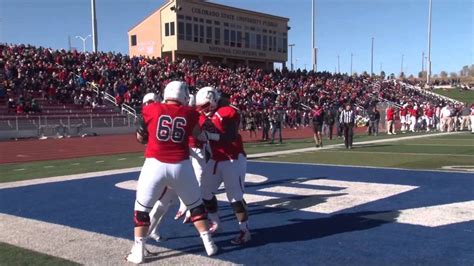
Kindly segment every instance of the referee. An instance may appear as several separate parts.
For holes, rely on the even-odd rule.
[[[342,126],[344,134],[345,145],[346,149],[352,149],[353,139],[353,130],[355,122],[355,113],[350,103],[348,103],[345,108],[346,109],[342,111],[340,115],[340,125]]]

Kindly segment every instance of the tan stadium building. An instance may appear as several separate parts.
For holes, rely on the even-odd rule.
[[[287,60],[289,19],[271,15],[222,5],[205,1],[193,0],[170,0],[135,26],[128,31],[130,56],[139,56],[168,58],[174,61],[184,59],[197,59],[203,62],[210,62],[214,64],[222,63],[231,66],[246,65],[268,69],[272,69],[274,63],[280,63],[284,65]]]

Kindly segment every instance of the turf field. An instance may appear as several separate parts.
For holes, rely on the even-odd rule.
[[[462,102],[467,102],[470,104],[474,103],[474,90],[467,91],[461,90],[457,89],[459,88],[456,88],[452,89],[440,89],[434,90],[434,92],[451,98]]]
[[[356,136],[354,150],[347,150],[341,147],[342,140],[338,139],[331,141],[325,140],[325,148],[313,151],[309,151],[290,154],[283,154],[272,156],[259,157],[257,161],[267,161],[290,162],[290,164],[273,164],[257,163],[250,164],[249,171],[277,179],[261,187],[262,191],[268,190],[270,194],[261,194],[260,188],[256,187],[257,191],[249,193],[256,193],[257,197],[249,195],[249,201],[254,215],[259,213],[268,218],[257,218],[272,220],[272,211],[264,215],[268,210],[268,206],[288,208],[297,212],[281,218],[292,220],[295,215],[306,218],[315,216],[314,211],[318,214],[321,210],[315,210],[308,213],[299,211],[315,203],[311,199],[302,198],[302,193],[310,193],[303,188],[310,188],[309,186],[321,178],[328,179],[328,183],[323,183],[316,186],[315,191],[321,186],[330,188],[341,185],[351,187],[361,181],[368,182],[384,182],[379,176],[393,178],[397,181],[385,181],[389,183],[393,182],[403,184],[407,181],[402,181],[404,175],[413,179],[413,186],[423,186],[425,181],[416,181],[419,175],[423,176],[426,172],[414,175],[415,172],[401,172],[397,174],[388,170],[382,174],[378,169],[371,170],[367,168],[352,168],[346,166],[363,166],[397,168],[459,171],[474,168],[474,137],[468,133],[457,133],[457,134],[437,136],[428,136],[418,139],[403,139],[395,141],[362,145],[356,143],[376,140],[411,137],[415,135],[380,136],[378,137]],[[7,196],[10,192],[4,189],[0,189],[0,194],[5,193],[6,198],[13,198],[24,193],[28,194],[32,203],[18,201],[19,206],[8,211],[8,205],[0,207],[0,213],[6,213],[32,219],[70,226],[84,230],[91,230],[84,217],[76,217],[77,221],[73,222],[72,218],[56,214],[57,207],[47,208],[43,210],[44,206],[41,202],[48,199],[41,199],[42,195],[51,195],[55,200],[71,196],[66,203],[71,206],[79,204],[76,208],[80,209],[82,205],[87,206],[94,205],[94,196],[97,200],[101,199],[101,195],[110,195],[107,201],[117,198],[108,192],[101,192],[104,187],[103,182],[116,182],[136,178],[136,173],[122,175],[115,175],[105,179],[93,179],[85,183],[81,181],[72,181],[55,183],[51,186],[38,185],[34,186],[28,186],[18,191],[12,190],[13,196]],[[63,160],[4,165],[0,166],[1,177],[0,182],[34,179],[38,178],[105,170],[127,168],[140,166],[143,162],[142,154],[133,153],[110,156],[103,156]],[[0,265],[9,265],[13,264],[20,265],[72,265],[71,261],[65,260],[31,251],[0,242]],[[247,153],[254,155],[260,153],[281,151],[314,147],[312,139],[288,141],[281,145],[262,143],[256,143],[246,144]],[[322,227],[329,231],[348,226],[354,222],[358,223],[362,216],[346,217],[337,215],[331,217],[327,222],[335,225],[326,228],[325,222],[321,220],[314,225],[302,224],[298,228],[306,226]],[[237,251],[230,251],[230,258],[225,252],[218,260],[235,263],[250,263],[245,258],[244,254]],[[255,224],[257,234],[266,235],[268,230],[275,226],[273,230],[278,230],[278,224],[272,225],[260,222]],[[127,199],[123,199],[115,208],[119,208],[122,217],[124,209],[130,208],[129,203],[133,202],[133,194],[127,194]],[[285,242],[287,238],[297,241],[314,241],[313,238],[296,237],[300,231],[295,229],[291,233],[294,237],[284,235]],[[109,236],[117,237],[116,232],[120,232],[124,229],[114,227],[98,232]],[[167,263],[182,263],[187,260],[187,256],[191,256],[190,261],[193,261],[194,249],[190,249],[191,255],[187,255],[179,260],[167,260]],[[291,164],[298,163],[342,165],[347,167],[320,166]],[[464,186],[460,183],[453,186],[460,186],[449,193],[449,199],[456,201],[452,197]],[[439,178],[447,177],[450,173],[441,173],[436,175],[437,179],[436,185],[444,186]],[[175,241],[170,245],[164,245],[171,250],[187,250],[182,246],[174,246]],[[336,194],[340,196],[348,193],[354,198],[361,193],[354,187],[355,191],[350,192],[352,188],[345,194]],[[469,200],[473,196],[466,192],[458,201]],[[265,238],[270,242],[275,241],[279,243],[282,239],[274,239],[271,234]],[[358,236],[353,233],[334,232],[338,234],[346,235],[350,238]],[[121,232],[118,237],[130,238],[130,232]],[[40,251],[57,256],[65,257],[61,254],[39,249]],[[371,227],[373,221],[384,221],[385,213],[382,218],[378,218],[374,220],[367,220]],[[377,216],[384,212],[375,212],[363,212],[363,213]],[[416,242],[415,237],[411,239],[404,239],[411,245]],[[446,263],[459,262],[469,262],[469,256],[468,260],[454,261],[447,260]],[[313,180],[310,173],[318,172],[318,177]],[[46,229],[41,226],[38,230],[31,226],[35,233]],[[27,207],[32,204],[38,207],[38,210],[31,209]],[[279,197],[288,197],[289,202],[281,201]],[[356,251],[347,245],[348,254]],[[298,181],[299,176],[304,176],[309,179]],[[332,257],[331,252],[318,255]],[[275,252],[271,244],[268,248],[270,253]],[[284,187],[289,186],[296,186],[295,191]],[[472,186],[467,179],[464,187]],[[199,260],[194,263],[209,263],[209,261],[203,261]],[[413,262],[409,257],[408,261],[395,260],[399,262]],[[357,257],[355,262],[371,262],[369,261],[362,261]],[[85,203],[81,201],[90,198],[91,202]],[[275,264],[286,262],[275,259]],[[426,174],[426,178],[436,176],[433,174]],[[426,236],[431,235],[434,231],[427,231]],[[467,208],[467,215],[474,216]],[[461,243],[459,247],[462,251],[465,246]],[[364,227],[354,230],[370,230]],[[338,262],[345,263],[350,262],[342,259]],[[262,243],[257,242],[255,247],[259,247]],[[79,239],[89,237],[80,235]],[[170,227],[174,227],[176,223],[171,223]],[[403,249],[403,247],[393,247],[395,249]],[[466,232],[473,232],[466,229],[462,229]],[[318,203],[322,199],[314,199]],[[91,210],[83,210],[85,214]],[[128,221],[124,227],[128,229]],[[28,228],[29,222],[23,227]],[[453,241],[458,241],[453,235]],[[460,252],[460,258],[465,259]],[[283,186],[283,190],[280,190],[279,186]],[[391,211],[397,207],[390,207]],[[427,262],[433,262],[436,260],[428,260]],[[360,177],[366,175],[366,179]],[[283,196],[277,194],[283,192]],[[412,259],[418,258],[413,255]],[[261,209],[262,205],[267,207]],[[77,235],[70,232],[72,236]],[[71,241],[68,245],[75,243]],[[319,238],[314,235],[314,239]],[[339,173],[340,169],[344,172]],[[58,186],[67,186],[63,188]],[[354,199],[349,201],[358,201]],[[76,233],[82,234],[82,231]],[[105,202],[102,206],[106,206]],[[370,238],[375,236],[367,236]],[[419,261],[423,264],[423,260]],[[378,227],[379,225],[372,225]]]
[[[0,171],[2,174],[0,177],[0,182],[7,182],[57,176],[76,174],[99,171],[137,167],[143,164],[143,153],[129,153],[125,154],[80,158],[63,160],[43,161],[25,163],[0,165]],[[290,140],[286,141],[282,144],[269,144],[265,142],[257,143],[249,143],[245,144],[245,149],[248,154],[255,154],[267,152],[271,152],[314,147],[314,143],[313,139],[301,139],[299,140]],[[316,162],[338,164],[347,164],[347,161],[340,161],[339,155],[331,156],[329,151],[321,151],[324,153],[315,153],[318,155],[325,154],[323,161],[319,161],[319,158],[312,158],[308,154],[301,158],[304,161]],[[418,134],[407,134],[405,135],[381,135],[376,137],[361,135],[355,136],[354,142],[396,138],[416,135]],[[330,141],[325,139],[323,143],[327,146],[343,143],[343,140],[336,138]],[[359,165],[370,165],[370,161],[361,160]]]
[[[378,144],[359,146],[356,145],[353,150],[347,150],[343,147],[339,147],[327,150],[286,155],[280,155],[276,157],[269,157],[259,158],[263,161],[299,162],[327,164],[399,168],[418,169],[455,170],[454,168],[462,169],[468,167],[474,170],[474,135],[467,133],[453,135],[429,137],[421,139],[407,140]]]

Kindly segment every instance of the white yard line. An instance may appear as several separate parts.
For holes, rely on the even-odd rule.
[[[464,157],[474,157],[474,155],[462,154],[445,154],[435,153],[437,154],[431,153],[417,153],[397,152],[389,152],[369,151],[363,151],[351,150],[350,153],[358,153],[377,154],[392,154],[416,156],[441,156],[446,157],[444,156]],[[348,150],[342,149],[336,149],[334,150],[330,150],[326,152],[345,152]]]
[[[257,158],[282,155],[288,154],[292,154],[302,152],[308,152],[324,150],[332,149],[340,147],[344,147],[344,144],[335,144],[331,145],[328,145],[321,148],[317,148],[315,147],[296,149],[280,151],[255,154],[248,155],[248,159],[253,159]],[[436,133],[423,135],[411,136],[400,137],[396,138],[384,139],[372,140],[368,141],[354,142],[353,145],[355,147],[362,145],[375,144],[379,143],[394,142],[405,140],[409,140],[416,139],[432,137],[448,135],[460,134],[462,132],[450,132],[448,133]]]
[[[60,257],[75,262],[86,265],[132,265],[126,264],[124,258],[128,254],[133,243],[133,241],[78,229],[66,226],[29,219],[0,213],[0,241],[13,245],[53,256]],[[155,265],[178,265],[185,264],[208,265],[221,265],[230,263],[222,260],[210,258],[206,256],[196,255],[154,246],[147,246],[154,252],[159,252],[158,259],[150,264]]]

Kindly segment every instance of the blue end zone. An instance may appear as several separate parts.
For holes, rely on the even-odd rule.
[[[229,241],[238,230],[234,215],[226,202],[219,202],[224,231],[215,238],[222,250],[216,258],[236,263],[253,264],[328,264],[332,265],[349,264],[432,264],[436,265],[457,264],[473,265],[474,259],[474,221],[435,227],[428,227],[368,219],[366,215],[382,213],[396,217],[398,210],[474,200],[474,175],[469,174],[324,166],[249,162],[247,172],[269,177],[266,183],[247,185],[247,192],[256,195],[279,197],[271,203],[291,199],[303,199],[308,196],[287,193],[263,192],[258,189],[280,185],[297,188],[310,188],[329,191],[329,198],[344,194],[340,187],[308,185],[301,183],[306,180],[320,179],[417,186],[416,189],[390,197],[360,205],[331,214],[324,214],[280,208],[272,208],[254,204],[249,205],[251,227],[253,234],[253,241],[244,248],[231,246]],[[37,185],[0,190],[0,212],[8,214],[76,228],[122,238],[132,239],[133,231],[132,212],[136,192],[115,187],[116,183],[137,178],[137,172],[94,178]],[[168,248],[194,253],[204,253],[201,244],[193,227],[172,220],[176,209],[174,207],[165,218],[162,228],[163,235],[169,237],[169,241],[159,244]],[[328,197],[320,197],[322,203]],[[316,201],[312,200],[307,202],[314,205]]]

